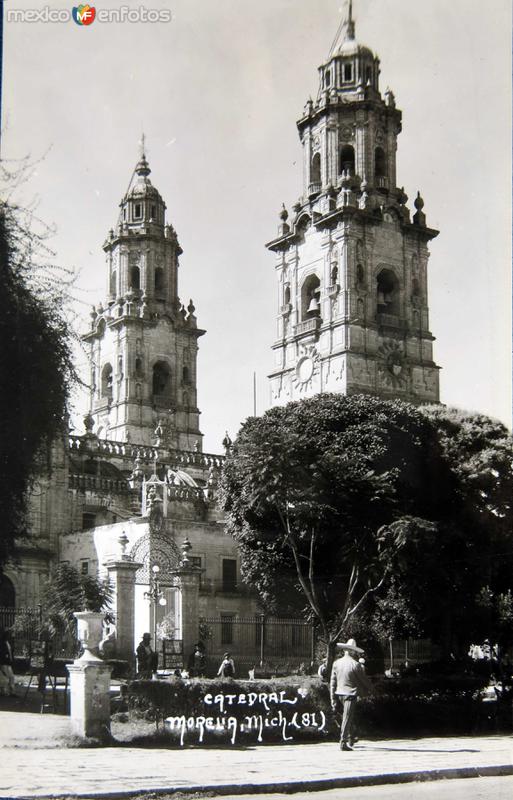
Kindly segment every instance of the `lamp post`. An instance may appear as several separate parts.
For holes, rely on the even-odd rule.
[[[160,568],[156,563],[151,567],[150,578],[149,591],[144,593],[144,597],[150,602],[153,615],[153,632],[154,648],[156,653],[158,652],[157,639],[157,614],[158,606],[166,606],[167,602],[166,598],[164,596],[164,592],[161,586],[159,578]]]

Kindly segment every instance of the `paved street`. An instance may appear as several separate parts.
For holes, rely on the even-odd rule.
[[[390,782],[397,773],[413,781],[420,774],[448,770],[457,775],[463,770],[480,773],[499,768],[513,773],[513,741],[507,736],[412,739],[359,742],[354,751],[341,753],[335,743],[278,746],[168,749],[160,748],[111,747],[83,749],[62,747],[70,732],[70,718],[49,714],[0,712],[0,798],[27,797],[74,794],[89,797],[100,794],[180,789],[186,791],[213,788],[229,795],[233,786],[252,792],[252,787],[268,787],[269,791],[296,790],[303,794],[311,787],[321,789],[365,782]]]
[[[513,777],[487,778],[443,780],[433,782],[411,783],[399,785],[385,785],[338,789],[313,793],[307,792],[300,796],[306,800],[430,800],[434,798],[438,800],[502,800],[510,800],[513,796]],[[279,794],[258,794],[258,800],[283,800],[291,796],[281,793]],[[255,795],[230,795],[224,800],[255,800]]]

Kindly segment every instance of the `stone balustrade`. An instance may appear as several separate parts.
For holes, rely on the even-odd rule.
[[[79,435],[69,434],[69,448],[71,453],[81,453],[85,451],[94,456],[121,458],[133,461],[137,457],[146,462],[153,462],[157,459],[159,463],[172,467],[196,467],[202,469],[221,469],[225,459],[224,455],[206,453],[193,451],[179,450],[153,446],[138,445],[127,442],[119,442],[97,438],[93,435]]]

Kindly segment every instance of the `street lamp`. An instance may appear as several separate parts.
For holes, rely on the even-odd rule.
[[[167,602],[160,584],[159,576],[160,568],[156,563],[151,569],[150,576],[149,591],[144,592],[144,597],[150,602],[153,615],[153,636],[155,652],[158,652],[157,641],[157,612],[158,606],[166,606]]]

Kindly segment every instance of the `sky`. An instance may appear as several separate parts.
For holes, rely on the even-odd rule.
[[[267,375],[271,370],[276,313],[274,258],[263,246],[276,235],[282,202],[290,209],[301,192],[301,151],[296,125],[307,99],[318,91],[317,66],[326,58],[346,5],[340,0],[149,0],[124,4],[132,8],[171,10],[171,22],[111,22],[80,26],[72,22],[5,22],[2,157],[8,161],[30,156],[34,166],[18,200],[38,203],[38,215],[57,230],[51,243],[59,263],[78,270],[75,296],[84,332],[88,326],[90,306],[105,298],[105,268],[101,245],[117,218],[118,207],[138,157],[141,132],[145,133],[152,180],[164,198],[184,252],[180,260],[179,291],[182,301],[194,300],[199,326],[208,331],[199,341],[198,394],[205,451],[219,452],[225,429],[234,437],[241,422],[253,412],[253,372],[257,375],[257,413],[262,413],[270,404]],[[423,0],[353,0],[357,39],[380,55],[382,93],[389,85],[403,114],[403,129],[398,142],[398,184],[405,187],[411,209],[418,189],[424,198],[428,225],[441,231],[432,243],[429,266],[430,326],[435,337],[434,358],[441,367],[441,402],[480,411],[511,425],[511,11],[509,0]],[[41,0],[5,0],[5,9],[41,9]],[[77,397],[73,421],[80,434],[85,398]],[[49,0],[49,8],[71,11],[71,4]],[[117,8],[122,4],[109,2],[95,8]]]

